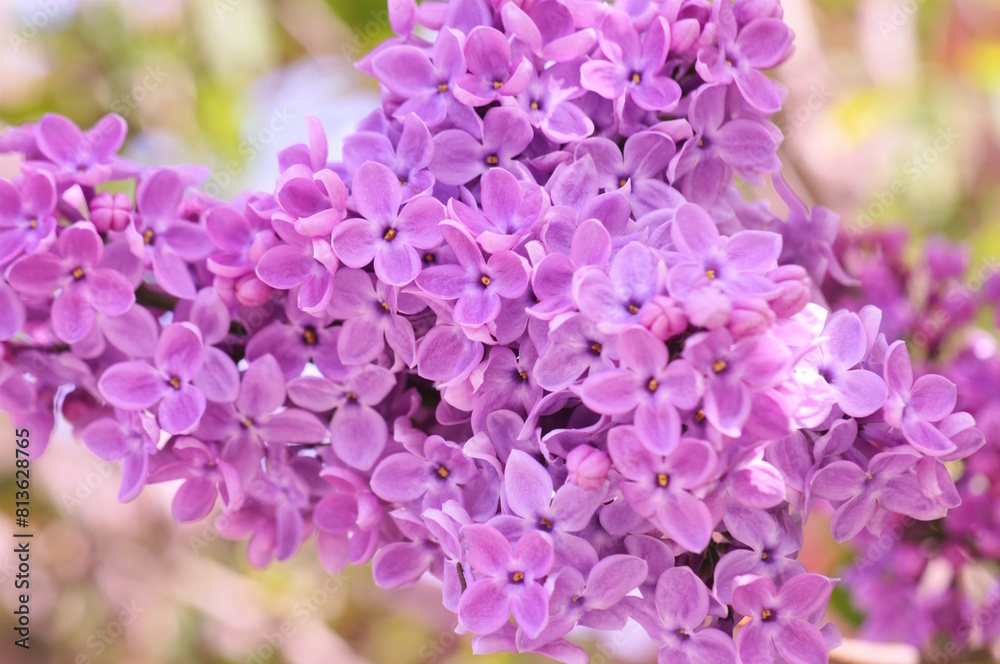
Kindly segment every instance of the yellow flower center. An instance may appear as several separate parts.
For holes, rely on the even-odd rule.
[[[493,86],[494,90],[498,90],[503,86],[503,82],[498,80],[494,80],[496,81],[493,81]]]
[[[385,241],[392,241],[397,235],[397,231],[393,228],[389,228],[385,233],[383,237]]]
[[[630,314],[635,315],[639,313],[639,307],[634,304],[629,304],[627,308]]]
[[[512,574],[511,577],[512,582],[517,583],[523,583],[525,576],[523,572],[517,571]]]
[[[663,473],[659,473],[656,478],[658,486],[662,488],[666,488],[669,484],[669,476]]]
[[[499,161],[498,156],[494,154],[486,156],[486,164],[493,166],[498,165]]]
[[[726,369],[727,365],[726,361],[719,359],[712,363],[712,368],[715,373],[720,373]]]
[[[302,339],[305,344],[310,345],[315,345],[318,340],[317,331],[311,326],[304,328],[302,335]]]
[[[448,84],[446,83],[439,83],[438,88],[439,92],[443,93],[448,91]]]
[[[650,392],[654,392],[658,389],[659,383],[655,378],[651,378],[647,384],[647,388]]]
[[[540,110],[539,109],[539,105],[537,101],[532,101],[530,104],[530,109],[534,111]]]
[[[450,471],[443,465],[439,465],[436,470],[437,475],[439,475],[442,479],[446,479],[450,475]]]
[[[176,390],[179,390],[181,386],[181,381],[179,377],[175,376],[170,378],[169,383],[172,388]]]
[[[485,287],[490,285],[492,281],[490,277],[483,275],[480,280],[481,284]]]
[[[716,274],[714,270],[710,269],[705,272],[706,276],[710,281],[715,279],[716,278]]]
[[[767,620],[772,616],[772,612],[768,609],[764,609],[761,614],[762,619],[766,621]]]
[[[72,271],[72,275],[75,280],[79,280],[83,278],[85,273],[81,267],[77,267]]]
[[[599,343],[595,342],[591,344],[590,349],[596,354],[600,354],[602,351],[602,345]]]
[[[634,72],[631,76],[631,82],[635,84],[637,84],[641,83],[641,76],[638,72]]]
[[[152,243],[154,236],[154,231],[151,229],[147,229],[143,234],[143,240],[146,245],[148,245]]]

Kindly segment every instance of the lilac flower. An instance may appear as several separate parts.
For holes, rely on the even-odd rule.
[[[336,377],[344,373],[345,369],[337,351],[340,328],[330,328],[333,318],[330,314],[317,318],[298,309],[294,298],[287,298],[284,306],[288,324],[276,321],[265,327],[253,335],[246,348],[246,359],[251,362],[265,355],[272,355],[278,362],[286,379],[290,379],[300,375],[308,362],[313,362],[325,376]]]
[[[592,566],[587,577],[572,567],[563,569],[556,578],[549,603],[550,617],[548,624],[535,640],[521,632],[517,635],[519,649],[539,652],[539,646],[549,643],[571,631],[578,624],[605,630],[621,629],[628,620],[628,610],[621,601],[644,580],[647,574],[647,563],[635,556],[617,554],[607,556]]]
[[[641,602],[634,598],[633,606],[637,609],[635,617],[659,644],[658,661],[682,664],[737,664],[736,647],[731,637],[718,629],[703,627],[710,610],[710,594],[704,583],[687,567],[675,567],[663,571],[657,581],[655,593],[655,615],[648,608],[648,602]]]
[[[352,467],[365,471],[372,466],[384,450],[388,435],[388,428],[385,419],[373,407],[381,402],[395,386],[395,380],[390,372],[375,365],[368,365],[339,382],[324,378],[305,376],[289,381],[288,393],[291,400],[300,406],[318,413],[335,409],[329,428],[332,446],[339,458]]]
[[[762,18],[753,20],[738,29],[731,4],[727,3],[713,4],[714,19],[718,29],[718,46],[706,47],[698,51],[697,71],[708,82],[726,84],[734,83],[748,104],[761,113],[770,114],[779,110],[781,101],[777,86],[758,70],[773,68],[782,62],[791,51],[792,33],[780,19]]]
[[[434,266],[423,270],[417,277],[416,284],[426,293],[447,300],[456,300],[452,314],[457,323],[473,326],[483,325],[496,319],[501,307],[501,297],[516,298],[524,292],[528,285],[528,272],[524,259],[510,251],[498,251],[485,261],[480,250],[463,226],[450,221],[443,221],[441,225],[441,232],[458,259],[458,264]]]
[[[97,312],[113,316],[123,315],[135,303],[135,295],[129,282],[123,275],[110,269],[99,267],[104,253],[104,244],[90,222],[79,222],[61,232],[55,245],[56,253],[44,252],[22,257],[10,266],[7,272],[7,278],[11,286],[20,293],[37,296],[47,296],[59,290],[52,303],[51,322],[53,330],[58,338],[68,343],[74,343],[83,339],[93,329]]]
[[[576,534],[586,527],[607,493],[603,489],[586,490],[572,484],[565,484],[553,493],[552,477],[538,462],[522,450],[512,450],[504,468],[504,495],[510,515],[498,515],[489,521],[490,526],[497,529],[510,539],[515,539],[530,530],[540,530],[550,536],[558,560],[574,567],[588,569],[594,562],[589,544]]]
[[[612,260],[607,275],[601,270],[587,270],[573,278],[573,299],[580,311],[611,333],[629,324],[639,323],[639,310],[655,296],[663,282],[663,265],[648,248],[637,242],[630,242],[617,253]]]
[[[388,456],[379,463],[372,475],[371,484],[373,492],[382,499],[390,502],[405,503],[423,498],[423,509],[441,508],[447,500],[462,501],[462,486],[477,478],[478,470],[473,462],[463,454],[461,447],[433,434],[426,439],[420,456],[406,452]]]
[[[890,426],[901,429],[908,442],[919,451],[932,456],[942,455],[954,451],[957,447],[933,424],[944,419],[954,410],[957,398],[955,385],[943,377],[935,375],[925,375],[914,381],[910,358],[905,342],[897,341],[886,351],[883,373],[890,393],[885,405],[885,420]]]
[[[852,417],[864,417],[872,414],[884,404],[889,390],[879,375],[866,370],[856,368],[868,353],[866,331],[859,317],[851,312],[841,312],[831,317],[824,328],[823,335],[827,340],[801,360],[797,368],[814,371],[818,378],[816,388],[828,387],[831,396],[845,413]]]
[[[56,227],[56,221],[53,215],[57,200],[55,185],[51,177],[44,172],[26,171],[20,179],[14,183],[0,177],[0,266],[6,265],[23,253],[32,254],[50,242]]]
[[[160,435],[160,428],[153,418],[136,413],[116,410],[114,419],[108,418],[97,419],[87,426],[80,434],[81,439],[90,451],[106,461],[120,461],[122,465],[122,482],[119,494],[119,501],[128,502],[137,497],[146,483],[149,472],[149,458],[156,453]]]
[[[275,231],[284,243],[269,248],[260,256],[256,268],[256,274],[262,282],[275,289],[284,290],[298,289],[297,304],[305,313],[320,317],[328,305],[332,294],[332,276],[339,264],[330,242],[325,239],[308,238],[295,231],[293,225],[276,217],[271,221]]]
[[[717,85],[702,88],[693,96],[688,114],[693,136],[687,139],[669,164],[668,177],[674,183],[683,178],[680,188],[691,202],[710,206],[723,192],[734,169],[746,178],[759,178],[760,174],[774,171],[780,166],[776,154],[778,144],[767,124],[750,117],[727,118],[728,110],[726,86]]]
[[[575,60],[590,51],[597,39],[592,29],[575,30],[573,10],[561,3],[551,2],[540,2],[522,7],[515,4],[504,4],[500,13],[505,30],[515,39],[516,46],[520,42],[527,46],[533,54],[547,61],[551,60],[557,63],[563,63]]]
[[[454,96],[460,101],[471,106],[483,106],[506,96],[516,95],[523,90],[528,81],[532,71],[530,62],[522,57],[517,61],[512,60],[510,45],[504,34],[490,27],[482,26],[473,30],[465,40],[464,53],[469,72],[458,76],[455,82]]]
[[[343,151],[345,166],[352,175],[367,161],[378,162],[390,168],[399,180],[402,190],[402,201],[406,202],[423,193],[427,193],[434,186],[434,177],[427,169],[433,156],[434,148],[433,137],[425,124],[415,114],[409,114],[402,122],[402,131],[394,147],[392,142],[386,135],[373,131],[360,131],[345,139]]]
[[[337,224],[345,218],[348,195],[348,190],[339,176],[327,168],[314,173],[304,168],[299,169],[292,167],[284,172],[279,186],[275,194],[275,199],[285,214],[289,215],[296,231],[303,236],[314,238],[328,236]]]
[[[458,610],[459,619],[464,627],[477,634],[487,634],[500,629],[508,620],[512,612],[519,626],[531,636],[538,636],[547,622],[549,596],[539,581],[549,573],[553,565],[554,556],[551,541],[539,531],[529,531],[518,540],[515,551],[500,533],[488,526],[473,524],[462,529],[462,536],[466,543],[468,564],[476,572],[477,578],[462,595]]]
[[[715,522],[706,504],[693,493],[706,485],[716,466],[716,455],[707,442],[694,439],[682,439],[670,456],[657,455],[649,451],[640,440],[633,426],[617,426],[608,435],[608,449],[615,468],[627,480],[619,485],[626,501],[640,515],[651,520],[654,525],[688,551],[701,552],[708,545]]]
[[[481,141],[467,131],[459,129],[449,129],[442,131],[435,136],[434,155],[429,168],[440,183],[455,185],[462,185],[485,173],[492,167],[499,167],[519,175],[527,172],[515,160],[532,141],[533,131],[524,113],[519,108],[499,107],[488,110],[482,122],[482,137]]]
[[[265,355],[252,362],[243,374],[238,396],[232,403],[213,403],[208,406],[196,433],[209,440],[237,440],[251,442],[261,447],[266,443],[320,443],[326,436],[326,427],[315,415],[304,410],[293,408],[284,408],[286,393],[285,381],[278,363],[272,355]]]
[[[783,584],[779,590],[770,579],[747,575],[737,579],[733,595],[733,610],[751,618],[751,622],[741,629],[736,640],[740,662],[772,662],[778,654],[787,661],[819,664],[828,660],[828,647],[825,635],[813,624],[821,618],[834,584],[829,579],[817,574],[802,574],[794,577]]]
[[[608,13],[601,23],[598,33],[598,39],[601,51],[608,60],[591,60],[583,64],[581,71],[581,81],[584,88],[594,91],[606,99],[615,100],[617,113],[621,117],[626,100],[632,100],[640,109],[663,112],[671,110],[677,103],[681,95],[680,87],[673,79],[658,74],[663,67],[670,45],[670,31],[665,21],[658,18],[653,20],[642,42],[633,23],[625,13],[613,11]]]
[[[718,288],[730,296],[749,294],[765,294],[775,291],[775,285],[763,276],[778,258],[781,248],[781,235],[763,231],[740,231],[727,238],[721,237],[715,224],[702,208],[688,203],[677,210],[671,232],[675,248],[681,257],[670,270],[668,286],[672,296],[683,300],[694,291],[710,287]]]
[[[460,42],[454,33],[446,29],[440,31],[429,56],[422,50],[412,45],[397,45],[378,52],[372,60],[372,68],[380,82],[387,88],[404,100],[394,113],[396,118],[404,118],[413,112],[429,127],[436,127],[447,120],[466,131],[474,132],[478,122],[474,110],[457,99],[454,92],[458,77],[466,72],[466,63]]]
[[[840,503],[831,520],[831,531],[836,541],[845,541],[854,537],[866,527],[873,533],[879,533],[889,511],[903,514],[919,520],[932,520],[943,515],[945,508],[924,496],[917,475],[911,471],[920,457],[904,448],[875,455],[869,462],[866,471],[851,461],[836,461],[823,468],[812,477],[811,491],[814,496]]]
[[[173,434],[184,433],[191,430],[198,424],[206,407],[206,398],[202,391],[191,383],[202,369],[204,358],[202,337],[197,328],[189,323],[175,323],[164,329],[156,348],[153,367],[143,361],[132,361],[115,364],[103,373],[98,383],[101,394],[113,405],[124,410],[137,411],[149,409],[158,404],[157,418],[164,431]]]
[[[397,289],[377,280],[374,287],[369,273],[344,267],[333,278],[333,295],[330,305],[330,313],[335,317],[344,321],[336,341],[337,354],[344,363],[350,365],[360,365],[375,361],[384,351],[387,343],[396,355],[397,359],[408,366],[414,365],[415,339],[413,328],[408,319],[399,313]]]
[[[38,124],[36,136],[38,149],[52,163],[62,167],[58,177],[72,180],[86,186],[94,186],[111,178],[113,174],[112,158],[124,141],[128,129],[125,120],[117,114],[106,115],[86,133],[81,132],[73,122],[64,117],[46,113]]]
[[[213,446],[190,436],[183,436],[173,440],[170,446],[170,453],[177,462],[156,472],[153,481],[163,481],[179,477],[185,479],[172,499],[171,510],[175,520],[179,523],[195,522],[209,515],[220,493],[225,505],[239,504],[243,499],[243,487],[239,469],[217,453]]]
[[[480,184],[481,212],[465,204],[452,199],[449,205],[451,216],[461,222],[487,253],[514,248],[542,217],[547,207],[542,189],[535,184],[518,182],[507,170],[493,168],[483,176]]]
[[[730,506],[724,519],[727,530],[736,542],[751,547],[747,549],[734,549],[722,556],[715,568],[713,590],[722,602],[731,603],[734,580],[741,575],[750,574],[768,578],[779,585],[789,578],[806,572],[805,566],[793,558],[802,547],[802,534],[800,528],[796,533],[789,528],[788,519],[784,517],[780,520],[766,511]]]
[[[727,330],[723,329],[708,333],[698,333],[689,339],[683,353],[684,358],[707,378],[704,391],[704,413],[710,423],[722,433],[733,438],[739,436],[750,415],[753,402],[753,394],[775,386],[783,380],[791,364],[791,351],[776,339],[768,335],[745,339],[735,343]],[[775,413],[771,413],[778,419],[788,418],[783,412]]]
[[[169,294],[185,299],[193,299],[197,290],[194,280],[189,270],[188,262],[204,259],[215,249],[203,227],[179,218],[179,210],[187,184],[181,174],[171,169],[161,169],[154,172],[140,182],[136,196],[139,215],[134,229],[129,229],[129,238],[133,253],[144,258],[147,264],[151,265],[158,284]]]
[[[580,392],[585,405],[596,412],[607,415],[620,415],[635,412],[635,429],[643,443],[650,451],[660,454],[669,454],[676,448],[681,432],[680,418],[676,408],[691,409],[697,405],[700,391],[700,381],[691,366],[684,359],[670,362],[666,346],[644,328],[636,327],[628,329],[619,336],[618,346],[622,367],[591,375],[584,382]]]
[[[579,67],[574,63],[559,63],[540,72],[532,70],[530,78],[525,88],[513,100],[502,99],[503,106],[513,106],[515,102],[522,110],[533,127],[537,127],[549,140],[559,143],[566,143],[583,139],[594,132],[594,124],[583,109],[572,101],[580,93],[579,78]]]
[[[674,153],[674,145],[668,136],[657,132],[648,131],[632,134],[621,149],[607,138],[590,138],[580,143],[575,152],[577,159],[586,153],[593,157],[601,188],[608,190],[617,190],[629,184],[631,191],[630,200],[635,216],[638,217],[655,209],[666,207],[673,201],[679,198],[663,180],[663,175]]]
[[[586,371],[595,374],[614,367],[611,359],[617,357],[617,337],[600,332],[595,324],[580,314],[570,317],[549,333],[549,349],[537,361],[534,368],[535,379],[540,386],[550,391],[556,392],[565,388],[576,381]]]
[[[362,217],[345,220],[333,230],[333,248],[341,260],[350,267],[363,268],[374,259],[375,274],[386,284],[401,286],[407,284],[415,278],[420,271],[422,263],[418,249],[434,248],[441,243],[441,234],[437,224],[446,217],[444,206],[434,198],[424,197],[413,199],[400,210],[402,190],[398,179],[389,168],[376,162],[368,162],[359,168],[352,182],[354,203]]]
[[[221,251],[208,255],[207,266],[212,273],[221,277],[235,280],[236,298],[243,304],[250,306],[261,305],[273,296],[272,288],[259,279],[256,273],[256,266],[266,252],[281,243],[267,221],[253,212],[249,205],[243,215],[227,205],[211,208],[205,215],[205,231],[212,241]]]

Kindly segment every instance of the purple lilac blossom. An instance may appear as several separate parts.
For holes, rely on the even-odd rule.
[[[926,300],[915,306],[898,233],[838,239],[835,214],[806,206],[780,176],[780,133],[768,116],[780,108],[782,89],[763,74],[790,55],[792,36],[775,1],[688,0],[656,4],[550,0],[523,3],[452,0],[446,3],[390,2],[390,23],[398,33],[357,65],[381,84],[382,103],[345,142],[342,162],[333,161],[322,123],[308,117],[309,141],[280,151],[275,186],[224,203],[198,191],[206,172],[199,167],[143,168],[116,155],[127,133],[124,119],[110,114],[87,132],[55,114],[2,134],[0,150],[22,154],[21,175],[0,182],[0,406],[43,447],[59,413],[94,454],[123,466],[122,501],[133,499],[147,483],[174,482],[176,521],[197,521],[221,509],[224,537],[248,540],[247,559],[256,567],[288,559],[314,536],[322,565],[334,572],[371,561],[375,583],[395,589],[432,575],[442,583],[442,603],[473,636],[475,652],[535,652],[567,663],[587,660],[570,635],[577,625],[615,632],[634,618],[658,646],[660,662],[823,662],[840,637],[822,618],[833,584],[796,561],[809,515],[830,512],[834,537],[863,544],[907,519],[932,545],[902,540],[891,558],[905,582],[919,578],[932,549],[956,569],[1000,556],[997,504],[1000,371],[995,339],[951,337],[1000,300],[996,278],[977,294],[960,283],[969,256],[938,240],[928,247]],[[979,606],[955,582],[938,603],[906,594],[907,601],[872,607],[865,633],[918,642],[943,609],[964,617]],[[763,202],[744,200],[735,178],[760,188],[767,173],[791,211],[778,217]],[[871,564],[852,574],[860,589],[879,588],[884,565]],[[860,246],[878,243],[885,264],[871,265]]]

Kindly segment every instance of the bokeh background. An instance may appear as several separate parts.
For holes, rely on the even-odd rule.
[[[473,659],[467,639],[453,634],[454,618],[440,607],[438,590],[430,584],[391,593],[374,588],[368,568],[353,569],[336,578],[324,572],[309,546],[290,563],[256,571],[246,564],[243,544],[223,541],[209,522],[178,528],[169,516],[173,486],[153,486],[128,506],[117,504],[118,469],[90,454],[62,428],[43,458],[32,465],[32,647],[28,653],[12,646],[13,557],[5,544],[0,553],[0,657],[5,663],[148,664],[183,662],[238,664],[536,662],[536,658],[511,654]],[[204,162],[212,167],[211,193],[228,194],[243,188],[268,188],[277,174],[276,151],[306,138],[303,115],[318,115],[330,136],[332,158],[342,137],[377,104],[377,88],[351,64],[390,33],[383,0],[0,0],[0,125],[20,124],[54,110],[87,127],[107,112],[119,112],[131,126],[125,155],[143,164]],[[1000,269],[1000,0],[784,0],[786,19],[797,34],[797,53],[776,74],[790,91],[778,123],[786,137],[782,150],[786,176],[807,201],[837,210],[846,224],[863,229],[904,222],[916,239],[938,234],[970,243],[974,280]],[[0,412],[0,543],[13,541],[13,427]],[[810,521],[804,563],[832,576],[853,554],[832,542],[822,517]],[[651,662],[656,658],[644,636],[627,633],[588,643],[596,662]],[[918,662],[909,649],[851,643],[835,655],[837,662]],[[845,594],[837,593],[828,615],[850,637],[859,617]],[[0,156],[0,173],[10,176],[14,161]]]

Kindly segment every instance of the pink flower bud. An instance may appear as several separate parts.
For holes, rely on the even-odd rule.
[[[708,287],[692,292],[684,302],[684,310],[692,324],[709,329],[717,329],[727,324],[732,308],[732,302],[726,294],[712,287]]]
[[[781,288],[779,294],[770,301],[770,305],[775,314],[780,318],[789,318],[803,309],[810,302],[812,290],[811,282],[805,269],[797,265],[783,265],[771,271],[765,276]]]
[[[640,323],[648,329],[659,339],[664,341],[685,331],[688,323],[687,317],[676,301],[666,296],[658,295],[640,308],[639,317]]]
[[[776,317],[769,304],[765,299],[755,296],[748,296],[738,299],[733,305],[728,324],[728,329],[735,339],[739,339],[760,334],[766,331],[775,321]]]
[[[587,445],[580,445],[569,452],[567,456],[568,481],[584,489],[595,489],[601,487],[607,479],[607,474],[610,467],[610,459],[606,453]]]
[[[126,228],[131,220],[132,204],[128,196],[123,193],[113,193],[104,191],[97,195],[90,203],[91,221],[99,232],[105,232],[111,230],[120,231]]]
[[[235,294],[238,301],[245,306],[258,306],[263,304],[271,299],[273,293],[273,289],[265,284],[254,274],[249,274],[237,279],[235,286]]]

